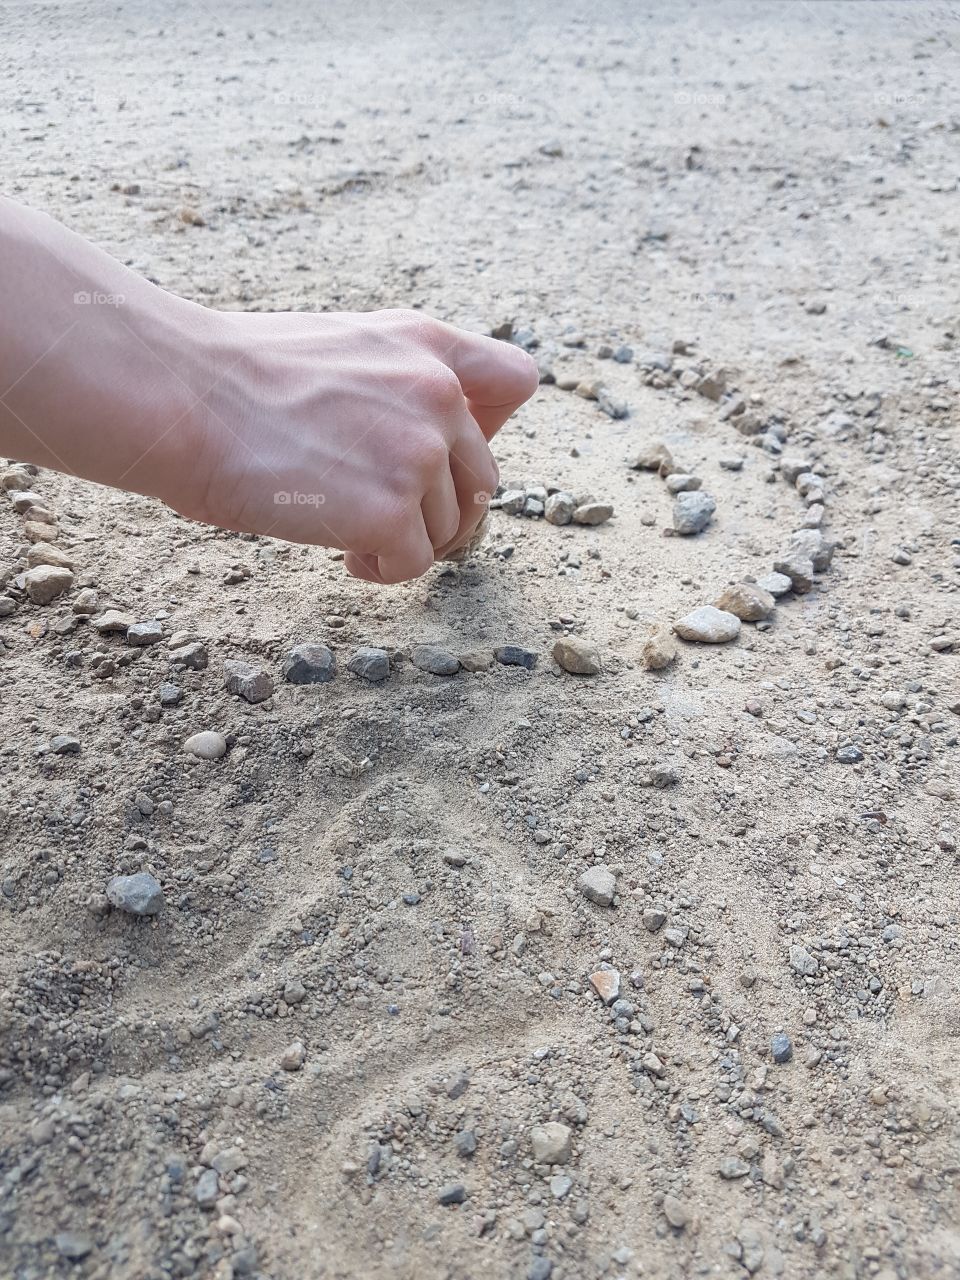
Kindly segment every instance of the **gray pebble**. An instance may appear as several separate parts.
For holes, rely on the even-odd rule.
[[[221,759],[227,752],[227,743],[225,737],[216,731],[207,730],[196,733],[186,740],[184,744],[184,749],[191,754],[206,760]]]
[[[347,664],[348,670],[365,680],[372,682],[380,682],[386,679],[390,674],[391,667],[388,653],[383,649],[367,646],[363,646],[356,651]]]
[[[126,642],[133,647],[145,647],[160,642],[164,636],[162,624],[157,619],[133,624],[126,630]]]
[[[80,740],[74,736],[69,734],[61,734],[52,738],[49,745],[49,749],[52,754],[62,755],[71,754],[79,754],[81,747]]]
[[[792,944],[789,950],[790,965],[797,972],[804,976],[813,976],[818,972],[819,964],[813,955],[804,947],[798,944]]]
[[[163,909],[165,902],[161,886],[154,876],[146,872],[140,872],[130,875],[120,875],[112,877],[108,882],[106,888],[106,896],[113,906],[128,913],[139,916],[152,916],[157,914]]]
[[[468,1194],[465,1186],[461,1183],[451,1183],[442,1187],[437,1197],[438,1203],[446,1206],[462,1204],[466,1201]]]
[[[459,660],[448,651],[437,645],[429,644],[423,644],[413,647],[411,658],[414,666],[423,671],[440,676],[449,676],[454,674],[459,670],[460,664]]]
[[[582,894],[589,900],[600,906],[608,906],[612,904],[616,890],[616,879],[612,871],[603,865],[589,867],[580,877],[578,883]]]
[[[780,597],[792,589],[791,577],[779,572],[772,572],[757,580],[757,585],[775,597]]]
[[[56,1234],[55,1239],[55,1245],[60,1256],[70,1261],[79,1261],[88,1256],[93,1249],[93,1242],[85,1233],[67,1230]]]
[[[852,744],[848,744],[839,748],[836,753],[836,758],[838,762],[845,764],[853,764],[858,763],[864,759],[864,753],[856,746]]]
[[[495,649],[494,654],[497,661],[505,665],[518,665],[530,670],[537,664],[538,655],[534,652],[514,644],[506,644]]]
[[[784,1033],[776,1033],[771,1039],[771,1052],[774,1062],[780,1064],[784,1064],[790,1061],[793,1055],[793,1045],[789,1036]]]
[[[214,1169],[208,1168],[201,1173],[197,1181],[195,1189],[195,1198],[198,1205],[203,1208],[212,1208],[217,1200],[219,1193],[218,1175]]]
[[[164,707],[170,707],[177,706],[181,701],[183,696],[183,692],[181,688],[171,682],[164,682],[159,686],[158,695],[160,705]]]
[[[464,1130],[459,1132],[455,1135],[453,1140],[454,1146],[458,1154],[464,1157],[472,1156],[477,1151],[477,1143],[475,1134],[470,1130]]]
[[[263,669],[241,660],[226,660],[223,665],[225,686],[228,692],[236,694],[252,704],[260,703],[270,697],[274,691],[274,682],[272,677]]]
[[[305,685],[329,682],[333,678],[335,666],[333,654],[327,646],[314,642],[306,642],[293,647],[285,657],[281,666],[281,673],[286,681],[295,685]]]
[[[205,670],[208,664],[208,654],[205,646],[202,642],[196,641],[172,649],[169,653],[169,660],[172,665],[176,665],[193,670]]]
[[[682,536],[688,536],[700,533],[709,525],[716,509],[716,500],[708,493],[700,491],[680,493],[676,498],[673,510],[673,523],[675,531]]]

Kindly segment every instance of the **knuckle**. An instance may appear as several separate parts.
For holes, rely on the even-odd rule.
[[[444,365],[437,363],[421,376],[421,393],[426,407],[435,414],[446,416],[458,409],[463,404],[463,396],[459,381],[454,373]]]

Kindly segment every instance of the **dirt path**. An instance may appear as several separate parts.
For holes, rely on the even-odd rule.
[[[613,505],[614,518],[594,528],[493,511],[489,538],[470,562],[384,592],[348,579],[335,555],[191,526],[156,504],[45,472],[30,481],[59,519],[59,547],[75,564],[70,592],[40,607],[17,584],[28,562],[24,520],[0,500],[0,1120],[0,1276],[291,1278],[765,1277],[912,1280],[960,1275],[958,1178],[960,562],[957,263],[960,15],[953,4],[821,2],[531,6],[100,3],[8,4],[0,15],[0,126],[5,193],[49,211],[167,287],[213,306],[264,310],[412,306],[488,331],[509,321],[549,380],[499,438],[503,487],[537,503],[538,485]],[[725,645],[686,643],[664,671],[644,669],[646,638],[745,578],[764,579],[820,505],[823,572]],[[628,463],[659,441],[717,502],[704,533],[674,537],[667,480]],[[109,878],[142,870],[160,881],[165,909],[142,920],[107,905]],[[308,640],[330,646],[337,668],[331,682],[296,688],[281,676],[287,650]],[[162,625],[162,641],[135,649],[73,609],[87,590],[94,619],[108,609]],[[239,657],[274,679],[274,696],[253,705],[225,691],[222,662]],[[597,647],[601,673],[573,677],[550,657],[565,632]],[[486,669],[438,677],[410,661],[423,641]],[[391,654],[390,679],[371,685],[347,671],[363,644]],[[225,735],[223,759],[197,760],[182,744],[202,729]],[[505,642],[537,655],[532,670],[491,659]],[[587,869],[616,885],[612,902],[580,882]],[[562,386],[597,383],[600,403]],[[184,643],[208,663],[184,667]]]

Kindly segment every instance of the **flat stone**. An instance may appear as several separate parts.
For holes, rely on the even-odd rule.
[[[719,609],[711,605],[705,605],[694,610],[674,623],[674,630],[682,639],[700,643],[720,644],[729,642],[737,638],[741,629],[740,619],[733,614]]]
[[[47,522],[27,519],[24,523],[23,528],[24,535],[30,543],[43,542],[49,544],[54,543],[58,535],[58,529],[56,525]]]
[[[583,638],[572,636],[567,636],[555,641],[552,652],[554,660],[566,671],[573,674],[590,676],[598,674],[601,669],[600,655],[596,646]]]
[[[864,758],[864,753],[860,748],[853,744],[847,744],[839,748],[836,753],[836,757],[837,761],[843,764],[855,764],[861,762]]]
[[[811,591],[814,585],[814,568],[812,560],[801,552],[796,550],[786,552],[773,563],[776,573],[787,578],[792,589],[798,594],[805,594]]]
[[[184,742],[184,749],[189,753],[202,759],[209,760],[221,759],[227,752],[227,742],[223,735],[218,732],[210,730],[197,732]]]
[[[36,542],[30,546],[27,555],[28,566],[33,567],[47,565],[59,567],[70,570],[74,569],[74,563],[72,557],[53,545],[41,542]]]
[[[50,741],[49,749],[52,754],[61,755],[78,755],[81,749],[81,744],[79,739],[73,735],[67,734],[55,735]]]
[[[679,493],[675,500],[673,510],[673,527],[680,536],[693,536],[705,530],[711,521],[716,508],[716,500],[708,493],[700,491]]]
[[[157,914],[163,909],[165,902],[162,887],[153,875],[146,872],[138,872],[131,875],[120,875],[112,877],[107,884],[105,893],[110,903],[115,907],[127,913],[139,916],[152,916]]]
[[[495,649],[494,656],[500,664],[521,666],[529,670],[533,669],[539,659],[537,654],[516,644],[505,644]]]
[[[348,670],[360,678],[373,683],[378,683],[388,678],[391,670],[389,655],[384,649],[367,646],[363,646],[356,651],[347,664]]]
[[[702,396],[715,402],[719,402],[723,396],[726,390],[727,374],[725,368],[720,367],[707,371],[700,375],[693,384],[693,388]]]
[[[208,664],[208,653],[205,645],[199,641],[195,641],[176,647],[171,647],[168,657],[171,664],[192,670],[205,670]]]
[[[133,624],[126,632],[126,642],[133,647],[145,647],[157,643],[163,639],[163,630],[162,623],[156,620],[151,620]]]
[[[724,1157],[720,1162],[718,1171],[721,1177],[726,1180],[734,1180],[747,1176],[750,1171],[750,1165],[738,1157]]]
[[[776,598],[780,597],[792,590],[792,583],[790,577],[780,572],[772,572],[757,579],[757,586]]]
[[[494,660],[492,651],[473,651],[459,655],[460,666],[466,671],[471,673],[488,671],[492,665]]]
[[[452,676],[461,668],[459,659],[439,645],[431,644],[422,644],[414,647],[411,654],[411,660],[414,666],[423,671],[440,676]]]
[[[90,1237],[83,1233],[69,1230],[56,1233],[54,1240],[55,1245],[60,1256],[72,1262],[80,1261],[88,1256],[92,1251],[94,1246]]]
[[[134,618],[128,614],[115,609],[107,609],[104,613],[92,619],[90,624],[99,634],[107,634],[115,632],[126,632],[135,622]]]
[[[743,621],[754,622],[766,619],[774,612],[776,606],[774,596],[756,584],[745,582],[740,582],[725,588],[714,604],[718,609],[731,613]]]
[[[651,631],[644,643],[642,653],[642,659],[644,667],[649,670],[661,670],[670,665],[676,658],[678,651],[678,646],[674,635],[667,627],[658,624]]]
[[[674,473],[665,478],[665,482],[668,492],[673,495],[677,495],[683,492],[694,492],[701,488],[702,480],[694,475],[682,473]]]
[[[43,564],[27,570],[22,576],[23,585],[30,602],[39,605],[45,605],[50,603],[73,585],[74,575],[69,569],[55,565]]]
[[[316,642],[305,642],[294,647],[286,655],[281,665],[281,673],[286,681],[295,685],[309,685],[329,682],[333,678],[335,667],[333,654],[327,646]]]
[[[578,880],[578,884],[582,894],[589,900],[600,906],[606,907],[612,904],[616,891],[616,878],[609,868],[601,864],[589,868],[582,873]]]
[[[181,702],[183,695],[182,689],[178,686],[170,682],[162,682],[158,689],[158,699],[162,707],[172,707],[176,706]]]
[[[599,502],[588,502],[577,507],[573,514],[573,522],[581,525],[598,526],[610,520],[614,513],[614,509],[611,504]]]
[[[621,974],[615,969],[601,969],[589,975],[590,984],[603,1002],[607,1005],[611,1005],[619,998],[621,986]]]
[[[812,465],[811,460],[803,456],[795,455],[782,455],[780,462],[780,473],[789,484],[794,484],[800,475],[811,471]]]
[[[655,442],[640,450],[634,457],[629,464],[632,469],[639,470],[659,471],[663,462],[673,463],[672,453],[663,442]]]
[[[228,692],[239,695],[251,704],[257,704],[266,700],[273,694],[275,688],[273,678],[264,670],[242,660],[228,659],[223,663],[224,685]]]
[[[457,1205],[465,1202],[468,1197],[468,1193],[463,1183],[451,1183],[442,1187],[438,1193],[437,1198],[438,1203],[445,1206]]]
[[[557,526],[564,526],[571,523],[577,503],[571,494],[562,491],[549,495],[544,505],[544,513],[546,521]]]
[[[563,1123],[553,1121],[533,1126],[530,1132],[530,1139],[533,1157],[538,1164],[564,1164],[570,1159],[572,1147],[572,1130]]]
[[[675,1196],[668,1193],[664,1198],[662,1208],[669,1225],[678,1231],[682,1231],[689,1223],[689,1213],[684,1203]]]

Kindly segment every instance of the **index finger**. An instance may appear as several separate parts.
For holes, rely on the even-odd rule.
[[[459,381],[471,413],[487,440],[491,439],[516,409],[533,395],[539,384],[539,371],[534,360],[522,349],[509,343],[459,329],[439,321],[434,349],[436,356],[453,371]]]

